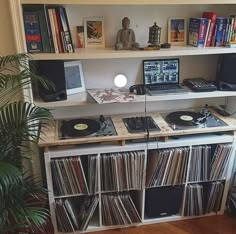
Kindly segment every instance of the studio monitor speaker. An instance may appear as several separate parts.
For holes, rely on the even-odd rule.
[[[64,61],[60,60],[39,60],[36,65],[38,70],[39,75],[43,76],[44,77],[53,83],[55,87],[48,90],[46,89],[41,85],[38,86],[38,92],[40,97],[46,102],[57,101],[66,100],[67,98],[66,86],[65,77]]]
[[[164,187],[154,188],[150,188],[146,190],[145,203],[145,211],[146,215],[150,218],[154,218],[168,216],[177,214],[180,210],[182,202],[183,194],[183,186],[166,186]]]
[[[216,77],[218,85],[219,90],[228,91],[236,91],[236,54],[225,54],[219,56],[217,67],[217,72]]]

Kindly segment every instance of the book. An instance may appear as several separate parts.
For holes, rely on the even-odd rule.
[[[26,44],[27,46],[27,51],[31,53],[37,53],[42,52],[42,40],[41,36],[39,20],[39,16],[37,11],[23,11],[23,17],[25,33]]]
[[[69,26],[68,17],[67,19],[66,9],[64,7],[60,6],[59,8],[59,12],[62,25],[63,33],[62,35],[66,46],[66,51],[64,52],[72,53],[74,52],[74,48],[73,46],[71,34]]]
[[[50,53],[53,52],[52,46],[50,42],[49,33],[49,29],[47,19],[47,15],[45,7],[45,5],[41,4],[25,4],[23,7],[23,11],[32,12],[37,12],[38,14],[40,30],[41,37],[42,43],[42,52],[46,53]]]
[[[48,8],[47,9],[49,18],[49,22],[52,34],[51,33],[54,47],[54,51],[55,53],[59,53],[59,49],[56,36],[56,30],[54,22],[53,11],[52,9]]]
[[[59,22],[57,21],[61,19],[57,19],[56,9],[54,8],[52,8],[53,20],[54,20],[55,32],[57,42],[59,53],[65,52],[63,50],[63,48],[61,39],[61,35],[60,35],[61,33],[59,28],[60,26],[59,27],[60,20]]]
[[[203,12],[203,18],[206,18],[210,20],[209,29],[206,40],[206,42],[205,46],[207,47],[211,46],[211,41],[213,36],[216,20],[217,15],[216,14],[215,12]]]
[[[215,37],[214,46],[218,47],[223,46],[225,31],[226,22],[226,18],[224,17],[217,17],[216,20],[215,33]]]
[[[189,23],[189,45],[191,45],[197,47],[204,47],[205,42],[206,38],[207,28],[208,28],[209,20],[205,18],[190,18]]]
[[[84,44],[84,26],[77,26],[77,36],[78,44],[78,48],[84,48],[85,47]]]

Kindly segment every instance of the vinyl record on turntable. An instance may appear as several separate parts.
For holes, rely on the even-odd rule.
[[[100,124],[98,121],[90,119],[75,119],[71,120],[62,122],[61,131],[64,136],[75,137],[82,137],[91,135],[97,132],[100,128]]]
[[[166,121],[170,124],[174,124],[182,126],[195,126],[200,124],[201,123],[197,120],[204,118],[204,114],[203,116],[202,114],[189,111],[176,111],[178,112],[173,112],[167,115],[166,117]]]

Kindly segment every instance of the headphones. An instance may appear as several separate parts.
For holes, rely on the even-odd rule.
[[[146,90],[145,85],[141,84],[136,84],[138,85],[132,85],[129,89],[130,92],[135,94],[138,95],[142,95],[146,94]]]

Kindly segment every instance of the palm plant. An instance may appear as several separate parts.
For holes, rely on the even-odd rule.
[[[43,78],[39,77],[29,65],[29,61],[30,55],[26,54],[18,54],[14,55],[9,55],[0,57],[0,233],[16,232],[21,229],[28,233],[32,233],[35,230],[42,227],[48,218],[48,210],[42,207],[41,195],[46,195],[47,191],[36,181],[29,175],[27,169],[23,166],[22,161],[26,158],[30,158],[32,151],[32,144],[37,146],[42,127],[48,124],[48,121],[52,120],[52,116],[49,110],[34,105],[34,104],[22,101],[13,101],[14,96],[23,90],[22,89],[27,88],[32,80],[36,80],[46,87],[50,86]]]

